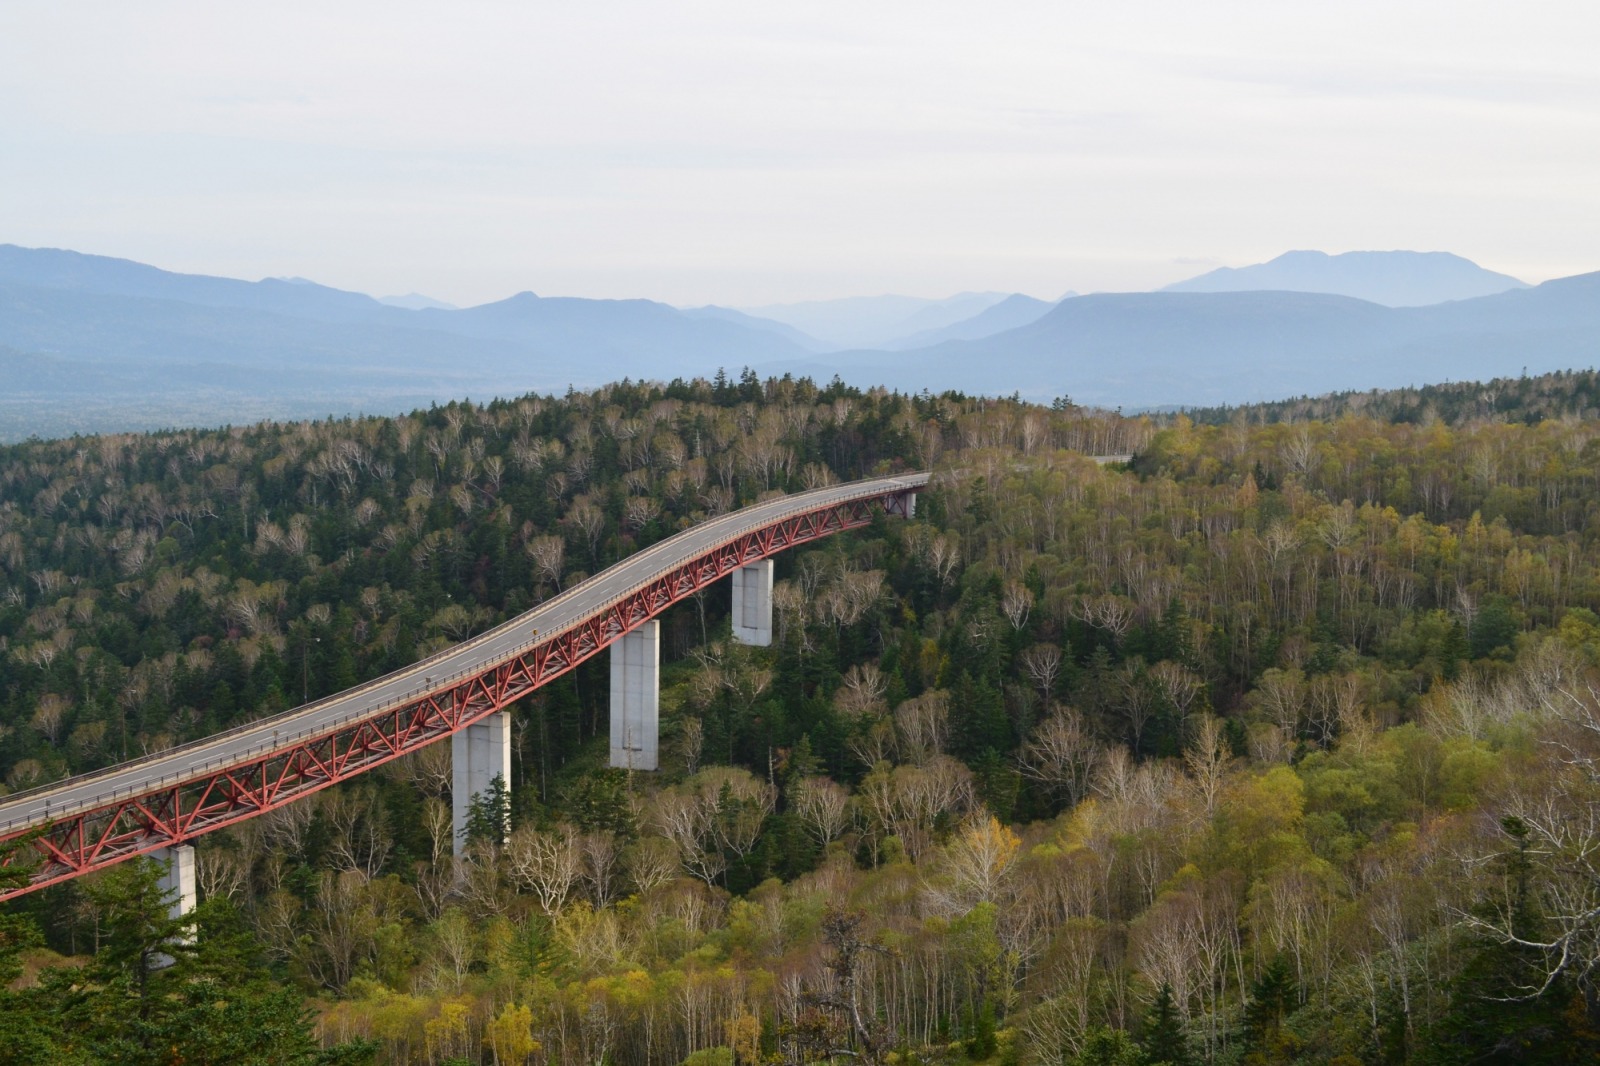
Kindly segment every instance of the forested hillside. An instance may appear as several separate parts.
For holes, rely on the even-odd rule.
[[[0,1014],[38,1061],[314,1061],[313,1032],[336,1061],[545,1063],[974,1062],[1041,1063],[1576,1062],[1600,1049],[1599,910],[1600,697],[1589,681],[1600,662],[1600,422],[1423,422],[1347,414],[1336,422],[1164,424],[1071,407],[890,393],[745,377],[635,386],[374,419],[34,442],[0,452],[0,775],[13,790],[118,761],[328,693],[475,633],[692,522],[775,493],[895,469],[935,470],[914,522],[891,520],[779,559],[774,647],[733,645],[717,592],[664,618],[663,771],[633,776],[604,768],[607,694],[603,661],[542,690],[518,706],[505,842],[494,798],[478,805],[467,859],[451,859],[448,748],[440,744],[346,786],[198,841],[202,909],[192,949],[154,918],[150,877],[136,866],[29,896],[7,908],[0,939],[15,974]],[[270,1018],[277,1045],[243,1046],[239,1017]],[[115,1034],[96,1021],[108,1007],[139,1019]],[[1131,468],[1097,466],[1087,455],[1133,452]],[[161,950],[178,963],[149,973],[141,960]]]
[[[1572,370],[1532,376],[1437,384],[1409,388],[1350,391],[1265,403],[1190,409],[1184,412],[1197,423],[1222,424],[1236,420],[1252,423],[1317,420],[1327,421],[1349,414],[1400,422],[1442,421],[1453,426],[1472,420],[1510,421],[1532,424],[1548,419],[1593,418],[1600,414],[1600,374],[1592,370]]]

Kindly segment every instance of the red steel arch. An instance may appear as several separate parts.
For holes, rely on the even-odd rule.
[[[840,531],[868,525],[877,512],[910,517],[916,491],[928,484],[928,474],[912,474],[820,489],[746,508],[669,537],[495,629],[395,673],[323,700],[156,755],[7,797],[0,804],[0,843],[24,841],[5,855],[6,864],[29,860],[30,849],[39,859],[28,884],[0,890],[0,901],[76,877],[264,813],[453,734],[569,671],[671,605],[751,562]],[[598,591],[604,604],[548,634],[534,627],[559,604],[592,600]],[[395,685],[415,685],[398,700],[352,712],[328,726],[327,715]],[[430,671],[469,657],[478,649],[485,650],[469,667],[436,679]],[[527,634],[509,652],[499,651],[509,636]],[[297,731],[309,716],[325,724],[308,732]],[[642,564],[650,567],[645,580],[634,580]]]

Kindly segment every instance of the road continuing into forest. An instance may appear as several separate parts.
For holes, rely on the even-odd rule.
[[[915,494],[929,483],[929,474],[917,473],[831,486],[766,501],[704,522],[640,551],[512,620],[391,674],[289,711],[130,762],[0,799],[0,842],[27,840],[4,857],[6,863],[38,861],[27,885],[0,891],[2,900],[155,850],[184,843],[201,834],[268,811],[455,733],[572,669],[667,607],[749,563],[833,533],[870,524],[878,514],[911,516]]]

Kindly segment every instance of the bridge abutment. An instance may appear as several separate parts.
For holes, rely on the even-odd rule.
[[[651,619],[613,643],[611,653],[610,722],[610,765],[614,767],[654,771],[659,765],[659,693],[660,623]]]
[[[511,729],[509,711],[498,711],[452,735],[453,780],[452,784],[453,842],[454,853],[459,856],[465,849],[471,799],[489,791],[495,777],[500,777],[509,795],[511,771]]]
[[[734,639],[743,644],[762,647],[770,646],[772,642],[772,599],[774,564],[770,558],[742,566],[732,572],[732,622]]]

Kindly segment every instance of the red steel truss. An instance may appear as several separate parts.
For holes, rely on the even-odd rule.
[[[444,738],[505,707],[599,653],[619,637],[739,567],[836,532],[869,525],[875,512],[907,516],[911,493],[893,493],[831,504],[745,531],[701,555],[667,569],[576,624],[481,670],[401,706],[388,708],[309,739],[301,738],[220,768],[206,767],[189,776],[165,778],[151,787],[37,826],[0,834],[0,845],[36,833],[36,837],[4,859],[9,866],[32,848],[41,859],[28,884],[0,890],[1,901],[165,847],[182,844],[202,834],[270,811]]]

